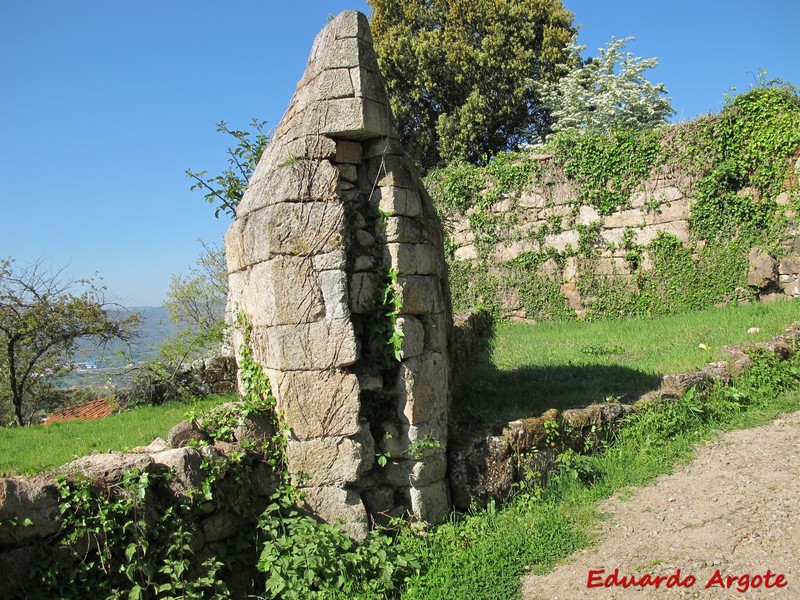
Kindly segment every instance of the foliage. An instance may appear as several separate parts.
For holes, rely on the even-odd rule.
[[[475,264],[467,260],[460,261],[456,260],[451,260],[448,265],[448,275],[453,305],[453,311],[457,313],[467,311],[472,309],[485,310],[492,314],[497,314],[500,309],[497,298],[499,283],[497,277],[490,273],[484,263]]]
[[[648,175],[662,157],[660,151],[659,132],[651,130],[615,130],[608,134],[594,133],[581,133],[575,130],[566,130],[553,138],[552,145],[557,163],[561,165],[565,174],[576,181],[580,190],[580,204],[596,207],[601,215],[607,215],[628,203],[631,194]]]
[[[667,93],[663,84],[653,84],[642,75],[644,71],[656,67],[658,62],[656,58],[649,59],[635,58],[630,52],[623,52],[626,43],[635,38],[613,39],[605,47],[598,49],[599,57],[582,62],[580,56],[586,47],[573,44],[570,48],[575,66],[568,73],[546,89],[545,100],[552,113],[554,131],[574,130],[586,133],[608,133],[620,129],[652,129],[664,123],[666,118],[674,112],[668,99],[662,96]]]
[[[753,243],[776,241],[780,238],[782,222],[774,217],[776,208],[774,197],[786,186],[789,158],[796,156],[800,145],[800,133],[796,125],[800,117],[800,95],[795,87],[778,80],[766,81],[762,75],[759,85],[746,92],[728,98],[725,108],[711,126],[710,139],[705,140],[704,151],[712,157],[710,170],[696,185],[696,202],[690,223],[693,231],[700,238],[712,240],[738,238]]]
[[[249,180],[256,167],[258,162],[270,139],[264,129],[266,122],[253,118],[250,124],[250,130],[230,130],[224,121],[217,122],[217,131],[229,135],[237,141],[237,146],[228,148],[228,167],[219,175],[208,177],[206,170],[195,172],[188,168],[185,175],[195,181],[190,189],[204,191],[204,198],[215,207],[215,217],[219,218],[221,212],[235,218],[236,208],[243,195]]]
[[[752,368],[731,387],[718,386],[706,395],[692,390],[681,399],[645,406],[597,455],[581,457],[569,452],[559,459],[562,471],[551,476],[545,488],[521,481],[511,501],[503,507],[491,502],[487,507],[453,515],[449,521],[419,537],[411,528],[401,527],[396,539],[376,530],[358,545],[336,526],[321,523],[298,508],[301,495],[284,480],[262,512],[240,494],[250,477],[250,464],[242,454],[204,466],[207,484],[197,500],[211,499],[230,508],[245,526],[224,553],[212,554],[198,570],[192,544],[202,525],[191,505],[174,503],[167,473],[129,471],[119,483],[99,489],[87,481],[62,479],[59,484],[63,521],[56,553],[43,547],[30,574],[31,586],[23,595],[29,598],[84,598],[88,594],[100,598],[226,598],[233,594],[231,572],[241,568],[258,568],[248,598],[393,598],[402,594],[404,598],[505,598],[517,592],[521,575],[530,569],[539,573],[588,543],[597,519],[594,502],[625,486],[644,483],[666,470],[696,442],[750,413],[767,414],[777,404],[796,410],[800,398],[795,391],[793,405],[778,395],[800,387],[800,354],[785,362],[771,354],[755,351]],[[622,350],[612,337],[600,338],[589,323],[574,328],[575,351],[596,359],[617,359],[635,349],[635,339],[627,337]],[[782,307],[758,305],[724,311],[738,319],[721,318],[718,311],[686,324],[687,331],[710,336],[709,329],[736,321],[733,330],[742,331],[742,323],[771,311],[781,312]],[[271,405],[262,372],[252,365],[248,376],[254,384],[251,397]],[[544,342],[537,332],[537,345],[508,340],[517,352],[541,347],[556,348],[561,335]],[[643,331],[659,360],[670,343],[657,332]],[[664,328],[683,340],[692,340],[686,331],[675,332],[674,320]],[[613,324],[627,336],[632,330],[630,322]],[[643,330],[653,321],[634,321]],[[586,338],[598,341],[587,347]]]
[[[800,186],[791,166],[800,153],[800,135],[795,125],[800,119],[800,96],[791,85],[763,80],[749,92],[731,97],[720,115],[701,118],[694,122],[656,130],[616,129],[607,134],[573,129],[558,132],[540,152],[553,156],[550,161],[530,152],[500,154],[483,167],[457,160],[428,174],[425,181],[444,225],[467,217],[477,257],[468,264],[455,258],[454,240],[446,240],[453,305],[463,311],[475,306],[509,311],[514,302],[531,319],[559,319],[575,311],[568,307],[558,278],[568,258],[578,270],[577,284],[581,313],[593,318],[663,314],[712,306],[716,303],[749,300],[754,294],[747,285],[747,253],[756,244],[781,259],[792,221],[790,211],[800,207]],[[601,217],[626,208],[649,176],[680,172],[692,176],[690,227],[691,239],[682,244],[676,238],[662,235],[646,245],[636,244],[634,229],[627,229],[618,247],[601,238],[597,222],[569,225],[585,206],[594,207]],[[548,193],[566,178],[578,186],[578,198],[560,200],[572,215],[554,212],[535,227],[514,227],[524,214],[518,198],[527,187],[543,197],[545,208],[550,208]],[[616,250],[623,250],[628,273],[599,274],[598,264]],[[519,242],[535,249],[503,264],[496,264],[499,245]],[[560,234],[566,226],[579,231],[579,241],[558,251],[548,246],[547,237]],[[641,210],[658,211],[663,203],[654,197]],[[780,206],[774,198],[784,191]]]
[[[471,208],[487,209],[506,196],[515,197],[540,174],[540,164],[527,153],[509,152],[499,152],[483,168],[461,159],[454,160],[442,168],[431,171],[425,179],[425,185],[440,213],[457,211],[463,214]]]
[[[664,374],[699,369],[709,362],[724,360],[730,356],[720,349],[726,345],[760,342],[781,333],[787,324],[797,319],[797,302],[781,302],[769,304],[751,303],[661,316],[587,321],[567,320],[539,321],[535,323],[499,323],[492,354],[479,354],[464,372],[462,390],[450,416],[450,423],[505,422],[553,408],[560,409],[604,401],[610,395],[628,401],[659,386]],[[756,325],[762,331],[754,336],[746,331]],[[710,349],[699,349],[701,343]]]
[[[169,364],[178,366],[189,360],[219,351],[225,339],[225,325],[224,318],[228,289],[227,270],[224,247],[200,241],[204,251],[197,258],[196,265],[190,268],[188,275],[180,274],[172,276],[167,299],[164,303],[171,321],[182,328],[177,334],[166,340],[161,349],[162,358]]]
[[[761,73],[759,84],[747,92],[730,97],[720,116],[717,138],[720,144],[721,158],[735,161],[739,170],[748,176],[748,185],[753,185],[765,196],[774,196],[780,192],[784,184],[787,168],[786,156],[795,156],[800,145],[800,134],[797,124],[800,113],[800,96],[796,87],[780,80],[765,80],[766,73]]]
[[[386,598],[395,590],[406,575],[419,566],[413,556],[401,548],[390,538],[379,530],[373,530],[361,544],[355,544],[339,526],[320,522],[297,507],[299,499],[295,491],[288,488],[275,493],[271,503],[262,514],[258,526],[260,531],[266,538],[262,545],[257,565],[259,570],[265,574],[265,598],[279,598],[286,599],[327,598],[355,594],[360,598]]]
[[[593,299],[589,301],[587,316],[591,318],[604,318],[626,316],[650,316],[671,314],[703,309],[720,303],[749,300],[752,292],[747,291],[747,248],[736,240],[706,245],[696,251],[686,247],[672,234],[661,232],[645,247],[629,248],[629,257],[645,253],[652,259],[648,270],[637,262],[633,266],[633,280],[625,282],[618,277],[583,272],[579,280],[579,287],[582,293]]]
[[[548,567],[588,542],[588,536],[576,528],[570,515],[560,510],[556,500],[544,500],[540,490],[532,489],[527,493],[518,494],[508,505],[501,507],[492,502],[484,509],[476,509],[464,515],[456,516],[448,523],[441,525],[422,539],[408,535],[400,539],[416,554],[421,557],[422,570],[407,579],[403,598],[411,599],[440,600],[461,598],[502,599],[518,596],[520,579],[527,567],[533,562]]]
[[[383,264],[375,269],[376,289],[363,318],[357,318],[354,322],[356,331],[365,347],[364,357],[368,362],[367,368],[374,374],[380,374],[397,366],[402,357],[401,352],[404,334],[396,324],[402,308],[400,296],[398,292],[398,271],[387,264]]]
[[[264,575],[264,598],[326,598],[338,592],[363,594],[367,597],[383,598],[409,570],[416,566],[412,556],[397,550],[397,546],[380,531],[372,531],[365,541],[357,546],[339,526],[322,523],[299,507],[303,496],[291,483],[283,461],[287,432],[276,417],[275,425],[278,433],[262,451],[268,463],[281,478],[281,482],[270,503],[259,516],[257,527],[259,554],[257,567]],[[250,326],[240,319],[239,323],[244,339],[239,349],[240,376],[245,404],[261,411],[268,410],[275,415],[275,400],[271,393],[269,381],[262,369],[253,359],[250,343]],[[218,436],[232,429],[225,419],[211,419],[210,429]],[[396,306],[391,301],[391,292],[385,291],[384,296],[387,305]],[[386,290],[393,286],[391,280]]]
[[[574,318],[574,313],[570,309],[561,290],[561,279],[544,273],[541,265],[550,257],[542,253],[529,252],[509,261],[504,265],[507,285],[516,291],[527,318],[539,320],[544,319],[552,319],[557,320]]]
[[[106,289],[98,278],[72,280],[66,277],[63,270],[48,270],[40,261],[15,271],[12,259],[0,259],[0,399],[11,404],[16,425],[29,424],[37,407],[43,400],[55,376],[71,369],[68,359],[79,338],[92,337],[104,342],[116,339],[127,341],[133,339],[138,321],[138,315],[121,316],[110,313],[114,306],[107,297]]]
[[[198,257],[195,266],[191,267],[188,276],[180,274],[172,276],[168,298],[164,304],[172,321],[176,323],[189,324],[195,328],[208,332],[218,331],[223,316],[228,287],[224,247],[207,243],[201,240],[203,251]]]
[[[696,184],[697,202],[693,208],[690,223],[695,233],[704,239],[712,240],[745,237],[753,241],[772,229],[773,215],[776,207],[769,202],[761,202],[755,199],[752,194],[737,192],[744,187],[745,177],[731,160],[717,165],[713,171]]]
[[[389,267],[386,274],[386,281],[380,291],[381,295],[379,305],[386,322],[386,330],[383,338],[384,344],[388,351],[389,357],[388,364],[393,365],[392,361],[398,362],[402,360],[402,355],[401,351],[404,333],[397,325],[398,318],[401,312],[402,304],[398,290],[398,270]]]
[[[135,403],[159,404],[164,401],[193,395],[199,393],[195,382],[185,376],[185,369],[193,360],[221,355],[227,339],[227,327],[224,321],[228,286],[225,252],[223,247],[201,241],[203,251],[187,275],[180,274],[172,276],[167,297],[164,303],[170,321],[179,329],[164,340],[159,349],[159,356],[137,366],[134,380],[125,395],[128,405]]]
[[[499,151],[516,147],[529,127],[542,131],[548,129],[549,119],[531,82],[555,81],[557,65],[568,61],[567,45],[574,35],[571,15],[558,0],[436,0],[429,2],[398,2],[394,0],[370,0],[372,33],[380,67],[386,79],[392,110],[404,147],[424,171],[457,158],[465,159],[473,163],[482,162]]]
[[[449,213],[453,212],[464,213],[470,208],[474,206],[486,207],[482,193],[487,185],[487,181],[481,168],[461,159],[452,161],[442,168],[431,171],[425,179],[425,184],[435,206],[440,213]]]
[[[783,362],[776,357],[758,353],[754,357],[754,366],[731,387],[719,385],[706,394],[691,390],[681,398],[647,405],[637,414],[627,418],[625,426],[593,455],[580,457],[569,451],[559,458],[560,472],[551,473],[544,487],[521,481],[512,499],[503,507],[491,502],[484,508],[475,508],[462,515],[456,515],[423,538],[405,535],[400,539],[412,553],[419,557],[421,569],[407,580],[403,598],[443,599],[473,597],[501,599],[518,596],[520,579],[524,572],[543,573],[549,571],[555,563],[591,543],[601,516],[597,510],[597,502],[629,486],[645,484],[674,468],[675,464],[689,456],[695,444],[711,438],[721,429],[737,424],[773,418],[782,410],[797,410],[800,405],[800,355]]]
[[[242,397],[242,406],[234,412],[228,411],[220,416],[212,413],[204,426],[211,437],[222,436],[223,441],[231,431],[230,421],[232,417],[239,421],[251,412],[263,413],[269,415],[273,422],[275,434],[260,451],[277,474],[284,478],[288,476],[285,469],[284,454],[288,432],[283,425],[277,412],[277,403],[272,391],[269,379],[261,366],[253,357],[252,342],[252,327],[243,315],[239,314],[237,318],[237,325],[243,337],[239,347],[237,359],[239,370],[240,389]]]
[[[62,476],[58,481],[62,519],[60,546],[69,551],[40,557],[37,591],[44,597],[85,598],[87,594],[109,599],[122,598],[207,598],[210,592],[217,598],[230,598],[225,584],[218,577],[223,564],[213,557],[205,560],[200,573],[192,573],[192,541],[198,530],[198,524],[193,518],[190,505],[171,502],[166,475],[133,469],[126,472],[120,482],[99,490],[88,480],[69,480]]]
[[[239,350],[243,399],[235,405],[219,407],[206,414],[192,416],[212,440],[232,440],[232,431],[250,415],[267,415],[274,420],[275,437],[258,446],[245,446],[246,451],[203,462],[204,480],[189,502],[179,499],[170,489],[170,472],[126,471],[120,483],[98,487],[90,481],[60,478],[62,526],[57,539],[49,540],[61,549],[55,553],[43,540],[36,567],[30,573],[32,587],[22,593],[27,597],[83,598],[88,593],[103,598],[228,598],[232,592],[225,583],[236,570],[247,569],[256,574],[247,592],[258,598],[308,598],[355,594],[364,598],[384,598],[395,591],[405,576],[418,566],[413,557],[380,530],[374,531],[358,545],[337,525],[322,523],[300,508],[303,494],[292,485],[283,459],[287,432],[280,424],[267,376],[252,357],[249,325],[240,318],[239,325],[243,343]],[[207,500],[224,507],[238,519],[238,535],[220,544],[201,565],[194,553],[203,525],[203,513],[195,508]],[[250,487],[254,460],[267,463],[276,479],[276,490],[265,509],[243,490]]]

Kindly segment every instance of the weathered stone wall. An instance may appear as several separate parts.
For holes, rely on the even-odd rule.
[[[519,197],[503,197],[487,209],[487,220],[500,220],[503,224],[503,238],[491,248],[486,257],[492,273],[501,279],[500,302],[505,312],[512,317],[525,317],[525,311],[516,290],[502,285],[502,265],[529,252],[544,253],[549,249],[568,254],[562,265],[552,258],[541,265],[540,273],[561,281],[561,291],[571,309],[581,316],[585,307],[579,291],[579,281],[583,257],[568,249],[577,250],[581,243],[581,229],[597,228],[599,235],[591,243],[599,255],[591,270],[596,275],[630,278],[633,268],[626,258],[625,239],[638,246],[646,246],[661,232],[673,234],[688,248],[696,243],[690,235],[689,220],[694,198],[695,179],[679,167],[669,165],[656,170],[633,193],[623,208],[603,216],[594,207],[580,204],[578,184],[554,167],[551,154],[533,155],[542,165],[543,178],[520,192]],[[751,255],[751,271],[750,284],[763,299],[772,300],[780,296],[799,297],[800,241],[788,250],[788,258],[782,261],[775,258]],[[469,223],[477,208],[463,214],[448,214],[445,224],[450,232],[455,261],[475,261],[479,259],[478,234]],[[791,200],[785,191],[775,199],[777,206],[786,206]],[[651,266],[645,249],[642,265],[646,270]],[[800,160],[794,170],[800,174]]]
[[[226,239],[229,280],[229,320],[249,323],[255,360],[265,368],[280,410],[291,432],[287,453],[289,468],[306,494],[306,502],[321,518],[342,521],[355,537],[363,536],[372,520],[409,513],[426,522],[440,521],[449,507],[445,457],[449,377],[447,339],[451,322],[440,224],[422,186],[404,156],[392,124],[384,81],[378,69],[366,16],[346,11],[331,21],[316,38],[308,63],[294,96],[248,186]],[[233,340],[238,349],[245,340],[240,327]]]
[[[200,358],[181,368],[176,374],[179,381],[182,385],[195,389],[199,395],[216,394],[228,394],[236,391],[237,369],[235,357],[226,355],[213,356],[215,357]]]
[[[46,547],[59,554],[63,560],[82,561],[93,558],[94,547],[86,543],[64,543],[70,534],[69,527],[62,531],[63,519],[62,512],[76,511],[74,499],[61,499],[57,483],[58,476],[73,480],[89,480],[103,494],[112,494],[115,487],[120,485],[126,472],[135,469],[150,474],[171,474],[168,492],[176,502],[190,506],[199,527],[191,541],[196,569],[208,556],[218,554],[229,542],[233,543],[244,527],[256,527],[256,522],[244,523],[234,507],[213,500],[198,502],[206,475],[202,468],[203,461],[214,463],[235,452],[244,452],[248,445],[258,444],[274,435],[271,420],[263,415],[249,415],[241,418],[229,442],[211,440],[201,433],[198,424],[185,421],[172,428],[167,439],[158,438],[147,446],[135,448],[128,452],[111,452],[86,456],[60,467],[54,472],[28,477],[15,476],[0,479],[0,597],[40,597],[40,588],[26,589],[28,585],[39,586],[39,581],[28,579]],[[276,489],[279,479],[262,459],[255,462],[248,485],[236,487],[235,494],[244,503],[251,501],[263,509]],[[153,488],[149,488],[142,501],[148,507],[152,501]],[[236,410],[234,404],[221,407]],[[73,506],[61,506],[63,502],[72,502]]]
[[[748,255],[749,268],[748,277],[748,285],[758,290],[760,300],[768,302],[786,298],[800,298],[800,238],[796,238],[789,249],[787,255],[780,260],[777,259],[758,247],[753,248]]]

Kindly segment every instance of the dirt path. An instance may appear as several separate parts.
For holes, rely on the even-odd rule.
[[[523,582],[523,599],[528,600],[546,600],[684,598],[774,598],[800,600],[800,411],[783,417],[766,426],[727,433],[697,450],[693,462],[674,474],[658,478],[653,485],[639,489],[628,499],[610,498],[599,509],[608,514],[597,546],[573,555],[569,564],[562,565],[546,576],[528,576]],[[653,585],[624,588],[620,585],[588,588],[588,581],[594,570],[604,569],[593,579],[601,585],[618,568],[618,577],[669,576],[680,570],[680,578],[685,584],[689,575],[697,579],[691,587],[665,587],[670,581],[665,579],[657,590]],[[728,576],[741,576],[749,573],[751,586],[745,592],[744,577],[732,582],[730,589],[722,588]],[[764,577],[769,568],[771,575],[765,583]]]

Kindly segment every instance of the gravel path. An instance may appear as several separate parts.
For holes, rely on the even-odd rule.
[[[653,485],[637,490],[625,500],[615,496],[601,504],[600,511],[610,516],[603,523],[597,546],[571,556],[570,561],[545,576],[528,576],[523,581],[524,600],[638,599],[661,598],[773,598],[800,600],[800,411],[780,418],[767,426],[727,433],[697,450],[693,461],[676,473],[658,478]],[[667,586],[675,580],[664,579],[656,589],[654,580],[651,585],[604,587],[605,579],[618,568],[618,578],[670,576],[678,572],[683,583],[691,583],[690,575],[697,579],[691,587]],[[594,576],[599,586],[588,588],[590,574]],[[726,589],[727,576],[739,576]]]

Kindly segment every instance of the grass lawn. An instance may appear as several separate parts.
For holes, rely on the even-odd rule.
[[[404,582],[402,600],[457,600],[463,598],[507,600],[520,597],[520,577],[527,572],[544,573],[574,552],[593,543],[601,517],[597,510],[597,502],[618,491],[645,484],[689,460],[696,445],[714,437],[719,431],[763,425],[783,413],[800,410],[800,354],[785,363],[754,368],[730,388],[717,387],[705,401],[691,396],[665,404],[630,419],[629,425],[618,433],[613,443],[593,456],[570,456],[558,474],[552,475],[543,489],[521,485],[516,495],[504,506],[494,505],[451,516],[450,521],[431,530],[424,539],[411,535],[401,536],[400,543],[421,560],[422,568]]]
[[[453,401],[453,419],[455,423],[491,423],[534,415],[546,409],[585,405],[612,397],[628,400],[658,387],[662,376],[669,373],[694,370],[708,363],[726,358],[721,346],[767,340],[800,318],[800,302],[789,301],[770,304],[756,303],[647,319],[643,318],[592,322],[572,321],[543,322],[534,324],[500,323],[491,356],[478,357],[469,374],[465,394]],[[761,329],[759,334],[746,333],[752,326]]]
[[[648,482],[691,456],[693,447],[722,429],[760,424],[784,411],[800,409],[800,360],[799,354],[784,362],[757,356],[753,368],[735,381],[733,387],[716,387],[706,399],[693,393],[630,417],[628,422],[601,451],[592,456],[564,455],[561,472],[551,475],[543,488],[520,483],[507,505],[493,504],[461,514],[453,513],[448,521],[420,536],[411,528],[401,528],[393,544],[419,564],[405,574],[392,595],[347,593],[346,598],[372,599],[391,597],[406,600],[453,600],[465,598],[508,600],[519,596],[520,578],[528,569],[544,573],[571,553],[592,543],[598,521],[597,502],[618,490]],[[457,417],[475,416],[483,419],[520,416],[547,408],[597,401],[611,395],[625,397],[657,386],[662,374],[693,369],[723,357],[721,345],[765,340],[800,318],[800,303],[787,302],[770,305],[748,305],[661,318],[587,323],[578,322],[499,326],[493,354],[475,362],[469,395],[453,401]],[[46,427],[0,429],[0,472],[28,473],[53,468],[83,454],[131,448],[163,435],[189,411],[204,410],[227,400],[231,396],[208,398],[199,403],[175,403],[139,408],[98,421],[62,423]],[[746,334],[749,327],[761,327],[759,335]]]
[[[215,395],[196,401],[172,401],[159,406],[144,406],[125,411],[100,420],[59,422],[47,426],[37,425],[26,427],[0,428],[0,474],[28,474],[52,469],[89,454],[106,452],[110,450],[123,451],[134,447],[148,444],[158,437],[165,437],[171,428],[186,417],[190,411],[207,410],[217,405],[235,398],[231,395],[225,396]]]

